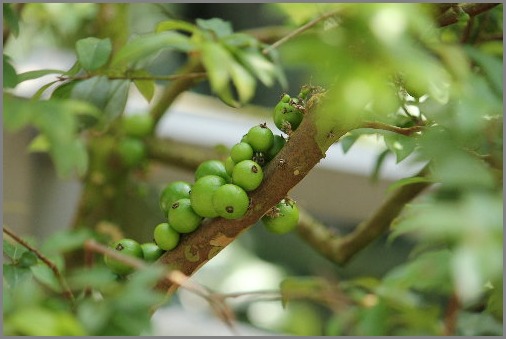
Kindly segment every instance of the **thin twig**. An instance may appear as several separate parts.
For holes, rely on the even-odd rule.
[[[57,266],[53,262],[24,240],[13,231],[7,227],[3,225],[3,232],[10,236],[12,239],[35,254],[39,259],[51,269],[58,280],[62,288],[62,292],[65,298],[69,299],[73,303],[75,302],[75,298],[66,281],[59,270]]]
[[[288,34],[271,45],[263,49],[262,52],[264,55],[269,53],[269,51],[278,47],[292,38],[298,35],[312,27],[318,23],[324,20],[337,14],[340,10],[334,10],[320,16],[316,18]]]
[[[452,294],[448,302],[444,318],[444,335],[449,336],[455,335],[455,333],[457,322],[457,317],[459,309],[459,302],[458,297],[454,294]]]
[[[403,128],[387,124],[380,122],[376,122],[368,121],[364,123],[364,127],[367,128],[378,129],[385,130],[404,135],[409,136],[415,133],[419,132],[423,130],[423,126],[418,126],[420,125],[404,128]]]
[[[457,6],[451,7],[436,19],[437,24],[441,27],[444,27],[458,22],[462,12],[466,13],[472,17],[478,15],[491,9],[500,4],[498,3],[466,3],[462,4],[458,4]]]

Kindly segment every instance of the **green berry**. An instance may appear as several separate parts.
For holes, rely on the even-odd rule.
[[[167,214],[173,203],[180,199],[185,198],[190,198],[191,185],[187,182],[183,181],[176,181],[167,185],[162,191],[160,195],[160,206],[162,210]]]
[[[266,215],[261,219],[264,225],[267,230],[273,233],[280,234],[284,234],[289,232],[295,229],[298,224],[299,218],[299,210],[294,202],[287,202],[284,200],[276,205],[276,211],[274,216]]]
[[[235,163],[229,155],[225,161],[225,168],[227,173],[231,178],[232,174],[233,168],[235,165]]]
[[[300,124],[303,118],[303,113],[299,110],[288,103],[281,101],[275,106],[273,115],[273,119],[275,124],[277,128],[286,133],[296,130]],[[292,99],[296,102],[299,101],[296,99]]]
[[[202,217],[213,218],[218,216],[218,214],[215,210],[213,204],[213,196],[216,190],[227,183],[226,180],[219,176],[213,175],[209,175],[201,178],[196,181],[192,188],[190,195],[190,199],[192,207],[195,212]]]
[[[241,142],[236,144],[232,147],[230,152],[230,156],[235,163],[239,163],[241,161],[245,160],[252,159],[254,153],[253,149],[249,144],[244,142]]]
[[[146,151],[144,143],[140,140],[135,138],[128,137],[120,140],[118,147],[118,151],[123,163],[129,167],[135,167],[141,164],[144,159],[145,159],[146,155]]]
[[[202,217],[196,213],[193,209],[191,205],[190,199],[184,198],[176,201],[171,207],[168,213],[168,219],[169,223],[176,232],[183,233],[188,233],[192,232],[198,228],[202,220]]]
[[[263,179],[263,171],[260,165],[255,162],[251,160],[244,160],[235,165],[232,175],[232,179],[234,184],[239,186],[247,191],[251,191],[257,188],[261,183]]]
[[[153,242],[148,242],[150,243],[145,243],[141,244],[141,248],[143,253],[143,257],[145,261],[150,262],[155,262],[164,252],[164,250],[160,248],[157,244]]]
[[[269,150],[272,145],[274,140],[274,136],[271,130],[267,126],[266,124],[261,124],[256,126],[255,126],[250,129],[247,134],[248,142],[250,144],[254,151],[265,152]]]
[[[213,204],[215,209],[220,216],[227,219],[236,219],[240,218],[244,216],[249,206],[249,198],[246,192],[240,187],[236,185],[232,184],[225,184],[216,190],[213,196]]]
[[[150,134],[154,127],[154,121],[150,115],[144,114],[134,114],[136,115],[125,116],[121,121],[121,125],[126,135],[141,138],[146,136]]]
[[[109,247],[118,252],[122,254],[130,256],[141,259],[143,258],[143,254],[141,246],[138,242],[132,239],[125,238],[115,242]],[[133,267],[121,261],[115,259],[109,256],[105,255],[104,257],[104,261],[106,265],[110,270],[119,275],[126,275],[134,271]]]
[[[155,227],[154,232],[154,240],[157,246],[161,249],[167,251],[174,249],[178,245],[180,238],[180,234],[172,227],[167,223],[160,223]]]
[[[195,172],[195,182],[202,177],[209,175],[216,175],[222,177],[229,182],[230,178],[226,172],[225,166],[223,162],[218,160],[209,160],[201,163],[197,168]]]
[[[277,154],[283,148],[286,143],[285,139],[283,137],[279,135],[275,135],[274,137],[274,141],[272,146],[266,153],[266,157],[267,161],[269,161],[273,159]]]

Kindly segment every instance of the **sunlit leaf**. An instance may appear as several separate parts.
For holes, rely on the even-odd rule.
[[[84,69],[89,70],[96,70],[105,65],[109,59],[112,51],[112,44],[110,39],[100,39],[93,37],[82,39],[77,41],[75,46],[78,60],[80,64]]]
[[[236,88],[238,93],[240,102],[245,103],[252,99],[255,93],[256,86],[256,82],[253,76],[244,68],[235,61],[229,64],[230,73],[232,81]]]
[[[157,24],[156,28],[156,32],[168,31],[173,30],[180,30],[192,33],[196,30],[196,27],[192,24],[188,22],[180,20],[166,20],[168,21],[163,21]]]
[[[115,67],[124,64],[134,63],[144,58],[152,55],[166,48],[171,48],[179,51],[186,52],[193,50],[194,46],[188,37],[179,33],[173,32],[160,32],[158,33],[151,33],[139,36],[129,42],[122,48],[121,48],[113,58],[111,63],[111,67]]]
[[[210,31],[214,33],[218,38],[222,38],[229,35],[233,33],[232,27],[230,23],[219,18],[212,18],[207,20],[201,19],[197,19],[196,22],[197,26],[201,29]]]
[[[143,96],[150,103],[154,95],[155,89],[155,81],[153,80],[134,80],[133,82],[136,87]]]
[[[4,53],[3,58],[3,87],[6,88],[15,88],[18,83],[20,82],[19,79],[19,75],[17,75],[15,70],[13,66],[11,64],[8,57]],[[4,3],[4,7],[5,9],[5,5]]]

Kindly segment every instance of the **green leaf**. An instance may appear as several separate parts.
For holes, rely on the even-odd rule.
[[[53,81],[44,85],[40,88],[36,92],[32,97],[32,100],[36,101],[40,99],[43,93],[50,87],[56,83],[60,81],[58,80],[54,80],[56,81]]]
[[[82,336],[86,334],[80,323],[75,318],[71,313],[67,313],[60,311],[53,311],[49,308],[44,308],[41,306],[35,306],[27,308],[21,309],[7,319],[10,326],[17,333],[28,336]]]
[[[39,262],[37,265],[29,267],[31,270],[35,278],[41,283],[56,292],[61,292],[61,286],[57,278],[52,270],[43,262]]]
[[[179,33],[173,32],[160,32],[156,33],[145,34],[134,39],[121,48],[113,58],[111,63],[111,67],[117,67],[123,65],[130,64],[152,55],[166,48],[172,48],[179,51],[186,52],[193,50],[195,47],[188,37]]]
[[[256,83],[255,79],[243,66],[238,63],[234,61],[229,65],[229,69],[233,84],[234,84],[239,96],[239,100],[241,103],[245,103],[249,101],[254,96],[256,87]]]
[[[24,282],[32,277],[32,274],[29,268],[16,266],[18,265],[3,264],[3,277],[4,285],[3,283],[4,288],[14,289],[18,287]]]
[[[202,53],[202,62],[207,72],[212,91],[218,95],[223,101],[232,106],[237,106],[237,102],[233,98],[230,90],[229,83],[230,80],[229,65],[234,62],[233,58],[223,46],[217,43],[209,42],[204,42],[201,47]]]
[[[155,81],[153,80],[134,80],[133,82],[136,87],[143,96],[147,101],[149,103],[152,99],[154,95],[155,89]]]
[[[213,32],[218,38],[222,38],[229,35],[233,33],[232,27],[230,23],[219,18],[206,19],[208,20],[201,19],[197,19],[196,22],[197,26],[202,29]]]
[[[416,146],[416,140],[412,137],[405,136],[400,134],[391,133],[389,134],[384,134],[384,139],[385,143],[390,150],[396,155],[396,162],[399,163],[411,154],[415,150]]]
[[[27,251],[28,250],[24,247],[18,244],[14,244],[4,238],[3,241],[3,253],[13,260],[16,261],[20,258],[23,253]]]
[[[66,82],[62,84],[55,88],[50,97],[50,99],[68,99],[71,97],[72,91],[74,87],[78,82],[79,84],[79,80],[74,80],[72,81]]]
[[[3,14],[4,24],[6,24],[9,28],[14,37],[17,37],[19,33],[19,17],[12,8],[13,4],[9,3],[3,3]],[[5,82],[4,85],[5,87]]]
[[[12,66],[10,62],[10,58],[4,54],[3,57],[3,84],[4,88],[15,88],[16,86],[19,82],[19,75],[17,75],[15,70],[13,66]]]
[[[78,60],[76,61],[70,69],[64,73],[66,75],[70,77],[72,77],[76,75],[81,71],[82,67]]]
[[[39,134],[32,140],[28,146],[28,151],[31,152],[48,152],[50,148],[50,143],[46,136],[43,134]]]
[[[76,41],[76,51],[78,60],[80,64],[84,69],[89,70],[96,70],[105,65],[109,59],[112,52],[112,44],[110,38],[104,39],[100,39],[93,37],[83,39]]]
[[[44,69],[42,70],[38,70],[25,72],[18,75],[19,79],[19,83],[30,80],[38,78],[46,75],[53,74],[63,74],[66,72],[61,70],[48,69]]]
[[[503,65],[500,59],[493,57],[482,52],[477,49],[470,47],[465,46],[465,50],[470,57],[480,66],[493,86],[495,90],[499,93],[503,93]]]
[[[109,81],[107,77],[103,76],[93,77],[93,78],[78,82],[72,89],[71,94],[71,98],[85,101],[89,102],[97,107],[98,109],[103,110],[106,106],[111,86],[111,81]]]
[[[233,33],[233,34],[223,37],[221,40],[222,43],[227,46],[231,46],[237,48],[258,48],[259,44],[259,41],[251,35],[243,33]]]
[[[276,66],[272,63],[256,49],[237,49],[235,48],[231,51],[241,64],[259,79],[265,86],[269,87],[273,85],[276,77]]]
[[[194,25],[188,22],[180,20],[166,20],[168,21],[163,21],[157,24],[156,29],[155,31],[158,32],[174,30],[180,30],[192,33],[197,29]]]
[[[13,132],[18,130],[24,127],[30,123],[33,114],[33,110],[31,109],[31,105],[27,104],[27,100],[22,99],[9,94],[4,92],[3,97],[3,119],[4,127],[8,130]]]
[[[53,254],[64,253],[75,249],[82,248],[86,240],[93,238],[93,233],[90,229],[84,228],[72,230],[64,230],[57,232],[53,234],[46,240],[41,248],[41,250],[49,255]]]
[[[124,111],[128,97],[128,93],[130,85],[130,80],[112,80],[109,92],[109,96],[106,104],[103,110],[107,118],[112,119],[120,115]]]

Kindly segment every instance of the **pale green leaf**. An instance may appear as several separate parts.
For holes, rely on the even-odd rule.
[[[419,183],[429,183],[433,182],[430,178],[424,177],[408,177],[410,178],[405,178],[398,180],[392,184],[387,188],[387,192],[392,192],[404,186]]]
[[[4,53],[3,58],[3,87],[6,88],[15,88],[18,83],[20,82],[19,79],[19,75],[17,75],[15,70],[14,68],[11,64],[8,57]]]
[[[112,51],[112,44],[110,39],[100,39],[93,37],[82,39],[77,41],[75,46],[78,60],[80,64],[84,69],[89,70],[96,70],[105,65],[109,59]]]
[[[32,140],[28,146],[28,151],[31,152],[48,152],[50,148],[50,143],[46,135],[42,134],[39,134]]]
[[[111,63],[111,67],[116,67],[121,65],[133,63],[159,52],[163,49],[167,48],[171,48],[179,51],[186,52],[193,50],[195,47],[187,36],[181,34],[176,32],[159,32],[157,33],[151,33],[139,36],[129,42],[122,48],[118,52],[113,58]]]
[[[42,70],[38,70],[25,72],[18,75],[19,83],[30,80],[38,78],[46,75],[53,74],[63,74],[66,72],[62,70],[48,69],[44,69]]]
[[[242,103],[246,103],[254,96],[256,87],[256,82],[254,77],[241,65],[234,61],[229,65],[229,69],[233,84],[234,84],[239,96],[239,101]]]
[[[219,18],[212,18],[207,20],[201,19],[196,19],[196,23],[199,28],[213,32],[218,38],[222,38],[229,35],[233,33],[232,27],[230,23]]]
[[[155,89],[155,81],[153,80],[134,80],[133,82],[136,87],[143,96],[150,103],[154,95]]]
[[[157,24],[156,28],[156,32],[168,31],[173,30],[180,30],[192,33],[196,30],[196,27],[192,24],[188,22],[180,20],[166,20],[168,21],[163,21]]]

